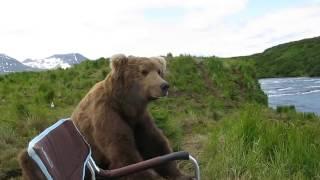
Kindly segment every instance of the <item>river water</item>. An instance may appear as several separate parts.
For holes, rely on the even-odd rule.
[[[304,112],[313,112],[320,115],[320,78],[298,77],[300,78],[274,78],[260,79],[259,82],[261,85],[261,87],[268,97],[269,106],[275,108],[278,106],[290,105],[294,105],[297,111]]]

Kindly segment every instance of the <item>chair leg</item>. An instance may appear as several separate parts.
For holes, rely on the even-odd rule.
[[[95,175],[95,171],[91,164],[89,163],[88,162],[87,166],[91,174],[91,180],[96,180]]]

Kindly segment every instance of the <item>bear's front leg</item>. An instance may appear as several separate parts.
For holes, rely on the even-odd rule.
[[[95,126],[94,133],[94,140],[99,150],[102,154],[108,161],[107,163],[110,170],[120,168],[125,166],[143,161],[143,159],[137,149],[133,132],[129,126],[121,119],[115,116],[111,119],[113,120],[107,119],[110,121],[103,121]],[[156,173],[151,170],[146,170],[141,172],[126,176],[121,178],[121,180],[152,180],[156,178]]]
[[[115,142],[112,146],[112,147],[108,152],[108,158],[110,162],[109,167],[110,170],[115,169],[122,167],[139,162],[143,161],[142,157],[140,155],[137,150],[135,146],[131,145],[121,146],[113,145],[118,143]],[[136,173],[121,178],[121,180],[155,180],[157,176],[156,175],[152,170],[147,170]]]
[[[156,126],[154,122],[148,112],[145,112],[140,122],[135,129],[135,136],[138,148],[140,153],[143,157],[146,160],[154,157],[163,155],[171,153],[172,151],[169,144],[167,138],[163,134]],[[158,174],[167,179],[174,180],[191,180],[192,178],[188,176],[182,174],[179,170],[175,161],[172,161],[158,167],[154,168],[154,169]]]

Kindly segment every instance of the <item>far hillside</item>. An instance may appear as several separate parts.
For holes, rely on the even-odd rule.
[[[261,77],[286,77],[309,76],[320,76],[320,37],[313,38],[297,41],[283,44],[267,49],[263,53],[250,56],[246,58],[253,59],[256,61],[258,76]]]

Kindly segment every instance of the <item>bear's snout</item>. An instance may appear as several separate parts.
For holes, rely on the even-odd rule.
[[[166,81],[164,84],[163,82],[160,86],[160,87],[162,91],[163,95],[166,95],[164,96],[168,95],[168,90],[170,86],[169,85]]]

